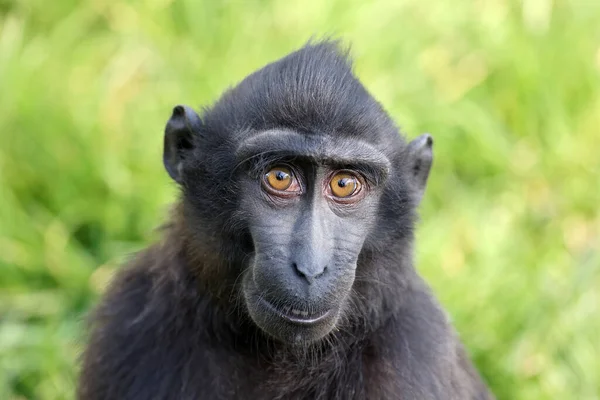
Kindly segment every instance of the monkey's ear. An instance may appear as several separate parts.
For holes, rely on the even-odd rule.
[[[433,137],[429,134],[423,134],[416,138],[408,144],[407,150],[409,174],[413,187],[417,190],[417,200],[420,201],[424,192],[431,167],[433,159],[433,152],[432,148],[433,144]]]
[[[163,162],[166,170],[173,180],[179,183],[182,181],[181,172],[181,166],[186,154],[193,149],[194,143],[193,136],[199,132],[202,123],[197,113],[190,107],[181,105],[177,105],[173,110],[172,115],[166,125],[164,139]]]

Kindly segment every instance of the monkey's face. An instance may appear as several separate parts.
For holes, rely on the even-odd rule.
[[[297,52],[252,74],[223,96],[213,107],[204,110],[202,118],[189,107],[177,105],[165,129],[163,160],[167,172],[183,188],[186,224],[194,229],[193,237],[202,247],[209,240],[214,248],[227,249],[218,261],[224,266],[213,274],[241,285],[242,297],[251,318],[265,332],[287,343],[307,343],[321,339],[334,329],[341,315],[351,316],[348,305],[364,303],[366,294],[378,291],[379,280],[365,285],[367,273],[379,273],[389,266],[370,262],[376,251],[387,246],[405,246],[410,242],[413,210],[424,190],[432,159],[430,135],[422,135],[407,146],[391,119],[353,74],[348,59],[332,46],[316,46],[311,51],[311,59]],[[244,261],[243,279],[238,280],[239,267]],[[390,267],[398,267],[402,260],[390,260]],[[353,285],[358,268],[361,283]],[[409,253],[408,249],[396,249],[399,254]],[[199,251],[196,257],[208,256]]]
[[[241,214],[245,215],[254,250],[242,282],[243,297],[251,318],[262,330],[282,341],[292,343],[306,343],[322,338],[334,329],[339,317],[345,310],[354,280],[358,257],[375,219],[382,181],[387,171],[380,159],[349,159],[342,157],[316,157],[303,154],[265,156],[263,152],[259,162],[251,164],[242,178]],[[297,139],[301,139],[298,134],[289,134]]]

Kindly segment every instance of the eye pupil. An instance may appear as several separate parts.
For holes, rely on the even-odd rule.
[[[277,171],[276,175],[276,179],[280,181],[281,181],[287,178],[287,174],[282,171]]]

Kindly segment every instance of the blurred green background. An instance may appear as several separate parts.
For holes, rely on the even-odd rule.
[[[72,399],[83,332],[81,318],[95,302],[115,270],[128,255],[151,242],[177,192],[161,165],[162,129],[175,103],[199,106],[213,102],[222,91],[255,69],[303,45],[313,35],[337,35],[352,45],[358,75],[411,138],[425,131],[434,134],[436,158],[418,232],[418,265],[453,318],[476,363],[499,399],[600,399],[600,113],[600,0],[539,0],[417,1],[249,1],[0,0],[0,399]]]

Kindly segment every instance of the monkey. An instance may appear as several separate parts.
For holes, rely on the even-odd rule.
[[[189,106],[176,105],[165,127],[163,163],[180,192],[160,240],[139,253],[118,272],[92,315],[76,393],[81,400],[187,399],[387,399],[419,400],[438,399],[482,400],[493,398],[438,301],[413,264],[414,236],[418,209],[433,161],[433,137],[426,133],[409,142],[389,115],[356,77],[348,49],[334,39],[312,42],[250,74],[237,85],[226,90],[214,104],[197,112]]]

